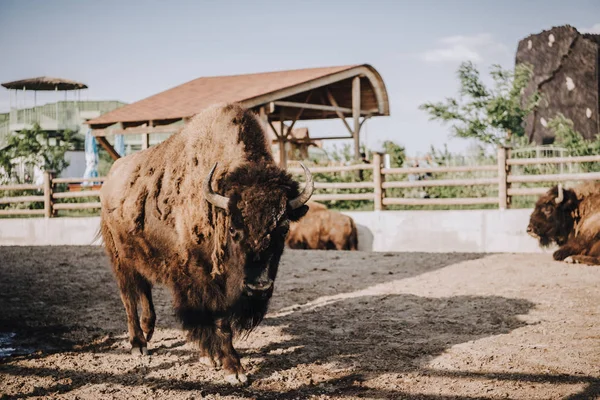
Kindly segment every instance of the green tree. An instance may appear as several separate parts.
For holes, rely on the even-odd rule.
[[[458,137],[475,139],[484,144],[496,146],[509,144],[513,136],[519,137],[524,136],[524,119],[539,103],[540,97],[537,92],[523,100],[523,92],[532,77],[532,68],[524,64],[518,65],[514,71],[504,70],[498,65],[492,66],[490,74],[494,82],[494,86],[488,89],[481,80],[479,72],[473,63],[466,62],[461,64],[457,72],[460,83],[459,98],[447,98],[445,102],[434,103],[430,102],[423,104],[419,107],[430,115],[430,120],[436,120],[452,124],[451,128],[454,136]]]
[[[23,130],[10,136],[7,144],[0,153],[0,179],[6,182],[15,181],[20,181],[15,170],[15,162],[21,162],[35,166],[43,170],[53,171],[59,173],[68,167],[69,163],[65,158],[65,153],[73,147],[74,139],[73,135],[71,131],[66,131],[53,138],[48,132],[42,130],[37,123],[30,129]]]
[[[570,156],[581,156],[596,155],[600,154],[600,134],[595,136],[595,140],[586,140],[574,127],[574,122],[560,113],[548,122],[548,127],[555,135],[555,142],[568,150]],[[600,165],[597,163],[581,164],[582,169],[586,172],[595,172],[600,171]]]
[[[391,167],[399,168],[403,166],[406,159],[406,152],[405,147],[398,144],[392,141],[383,141],[383,148],[385,153],[390,155],[390,161]]]

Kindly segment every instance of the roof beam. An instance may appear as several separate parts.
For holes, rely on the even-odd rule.
[[[389,104],[383,81],[377,72],[371,67],[365,65],[354,68],[310,81],[294,86],[279,90],[274,93],[270,93],[258,96],[241,102],[246,108],[251,108],[271,102],[274,96],[280,99],[286,98],[304,92],[357,76],[364,76],[369,80],[374,90],[378,105],[378,113],[381,115],[389,115]]]
[[[172,126],[168,125],[166,126],[144,126],[124,129],[120,128],[108,129],[92,129],[92,135],[98,137],[113,135],[143,134],[158,133],[176,133],[184,127],[182,126]]]
[[[270,120],[267,120],[268,123],[274,133],[277,138],[281,137],[280,136],[280,135]]]
[[[332,106],[316,104],[295,102],[285,101],[275,101],[271,103],[275,105],[275,106],[284,107],[296,108],[317,110],[328,111],[333,111],[337,113],[345,113],[352,114],[352,108],[341,107],[337,105],[336,106]],[[360,110],[361,115],[369,115],[373,113],[373,110]]]
[[[117,151],[114,148],[107,140],[104,136],[100,136],[96,138],[96,139],[101,146],[107,151],[113,160],[117,160],[121,157]]]
[[[336,112],[338,116],[344,124],[351,135],[353,134],[353,131],[345,119],[345,117],[341,112],[336,110]],[[329,90],[328,89],[326,90],[327,96],[331,104],[335,107],[339,106],[338,105],[335,99]]]
[[[353,137],[351,136],[333,136],[331,137],[310,137],[311,142],[312,141],[319,140],[346,140],[353,139]]]
[[[302,107],[301,109],[300,107],[291,124],[288,128],[286,133],[286,137],[289,137],[296,122],[301,116],[305,108]],[[313,91],[310,91],[307,96],[307,97],[305,101],[307,104],[312,95]]]

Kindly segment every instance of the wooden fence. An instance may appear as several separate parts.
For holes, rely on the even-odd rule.
[[[103,177],[87,178],[54,178],[50,172],[44,172],[44,180],[42,185],[28,184],[16,184],[0,186],[0,192],[13,191],[33,191],[37,194],[30,195],[8,196],[0,197],[0,204],[36,203],[40,204],[43,203],[43,208],[33,209],[0,209],[0,216],[15,215],[43,215],[48,218],[56,216],[56,212],[60,210],[72,210],[99,209],[101,206],[99,201],[71,203],[60,201],[65,199],[82,198],[98,198],[100,193],[96,186],[92,186],[90,190],[79,184],[86,182],[102,182],[106,179]],[[55,191],[56,186],[60,184],[72,184],[77,183],[76,190],[70,190],[62,192]]]
[[[600,155],[575,157],[513,159],[509,158],[509,149],[500,148],[498,152],[497,165],[401,168],[382,168],[382,154],[374,154],[372,163],[343,166],[309,168],[313,174],[352,173],[360,171],[371,171],[372,179],[356,182],[315,182],[316,191],[312,199],[318,201],[346,201],[350,200],[373,201],[375,210],[384,210],[388,206],[455,206],[496,205],[501,209],[509,208],[513,196],[536,196],[546,192],[549,187],[513,187],[514,184],[530,184],[564,182],[579,182],[600,180],[600,172],[553,174],[527,174],[515,175],[511,170],[516,166],[593,163],[600,162]],[[43,208],[35,209],[0,209],[0,215],[42,215],[53,218],[58,210],[100,209],[99,201],[89,202],[65,203],[60,200],[74,198],[98,198],[99,190],[92,188],[75,191],[55,192],[56,185],[89,182],[104,182],[103,177],[85,179],[81,178],[53,178],[50,173],[45,173],[43,186],[29,184],[0,186],[0,191],[36,191],[37,194],[8,197],[0,197],[0,204],[29,203],[43,203]],[[393,197],[390,189],[400,188],[405,189],[435,187],[463,187],[465,186],[489,186],[497,188],[498,196],[438,198],[417,198]],[[432,179],[411,181],[406,178],[410,174],[441,173],[477,173],[479,172],[490,174],[495,176],[457,179]],[[322,190],[350,190],[352,189],[367,189],[367,193],[318,193]],[[301,168],[287,168],[290,173],[302,175]]]

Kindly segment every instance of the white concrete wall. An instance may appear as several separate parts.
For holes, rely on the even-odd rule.
[[[54,218],[0,219],[0,245],[84,245],[99,244],[100,242],[93,243],[96,234],[98,230],[100,221],[99,217],[85,217],[80,218]]]
[[[413,251],[428,252],[549,252],[553,249],[541,250],[536,241],[527,235],[525,231],[532,210],[484,210],[458,211],[393,211],[371,212],[344,212],[355,220],[359,233],[359,250],[371,251],[406,252]],[[99,217],[88,218],[58,218],[0,219],[0,245],[88,245],[92,244],[99,226]]]
[[[343,212],[353,218],[359,232],[359,249],[369,251],[384,251],[453,252],[548,252],[552,249],[540,249],[537,242],[525,233],[532,210],[525,209],[517,210],[467,210],[445,211],[392,211],[370,212]]]

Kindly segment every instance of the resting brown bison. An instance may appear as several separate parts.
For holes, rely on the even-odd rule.
[[[307,184],[301,194],[298,184],[282,169],[274,164],[262,127],[254,114],[236,105],[211,107],[193,118],[185,128],[162,143],[143,151],[122,158],[115,162],[101,190],[101,231],[126,311],[132,353],[147,354],[147,343],[152,337],[156,318],[151,295],[152,285],[156,283],[167,285],[172,292],[175,310],[190,341],[198,344],[203,361],[225,368],[227,381],[234,384],[247,382],[239,357],[232,344],[232,337],[238,333],[249,332],[260,323],[267,310],[290,222],[299,220],[308,210],[306,204],[314,190],[310,172],[305,168]],[[137,310],[138,302],[141,306],[141,325]]]
[[[580,263],[592,265],[600,265],[600,184],[594,183],[588,183],[572,189],[565,189],[560,185],[554,187],[539,198],[531,215],[527,231],[530,235],[539,240],[540,245],[545,246],[555,243],[561,247],[553,253],[554,259],[574,263]]]
[[[309,202],[309,210],[302,220],[295,222],[290,225],[290,230],[285,243],[292,249],[346,250],[357,250],[358,246],[358,237],[356,227],[352,218],[338,212],[327,209],[324,205],[314,202]]]

